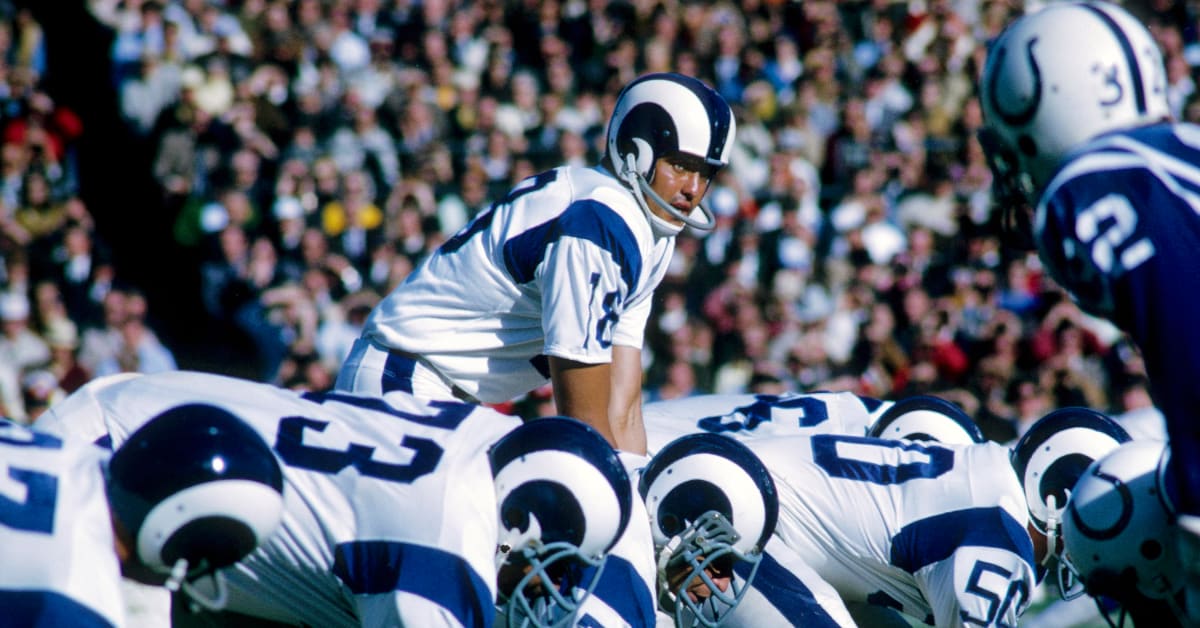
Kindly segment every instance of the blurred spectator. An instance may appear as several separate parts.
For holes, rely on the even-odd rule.
[[[30,423],[34,422],[45,410],[65,397],[66,393],[59,383],[58,379],[54,373],[48,370],[40,369],[27,372],[22,379],[22,393],[26,416],[25,420]]]
[[[145,373],[153,373],[175,370],[177,366],[173,353],[160,342],[155,332],[148,327],[146,322],[147,304],[144,296],[139,290],[128,290],[123,299],[123,315],[116,331],[115,337],[109,337],[113,342],[113,353],[102,358],[93,370],[96,377],[124,372]]]
[[[1080,402],[1111,413],[1152,414],[1138,390],[1138,354],[1067,301],[1033,257],[1002,248],[989,219],[991,176],[975,136],[982,121],[973,83],[988,43],[1023,8],[1010,3],[672,3],[644,7],[631,3],[361,2],[207,2],[191,0],[91,0],[92,14],[112,31],[113,120],[144,141],[163,206],[149,209],[170,224],[196,275],[179,283],[180,294],[202,293],[206,317],[186,333],[204,336],[199,356],[178,355],[184,365],[254,364],[241,374],[307,390],[325,389],[328,370],[359,323],[363,302],[398,285],[418,261],[481,212],[523,174],[552,162],[595,163],[616,85],[648,70],[673,70],[700,76],[730,98],[740,126],[732,164],[708,193],[719,227],[708,235],[684,235],[648,327],[647,396],[695,391],[833,387],[891,397],[918,392],[945,394],[974,409],[989,438],[1007,442],[1053,405]],[[75,109],[56,92],[52,33],[32,18],[46,8],[0,11],[0,277],[4,292],[27,296],[28,329],[42,332],[52,355],[49,368],[65,391],[91,372],[151,368],[167,359],[134,357],[153,334],[129,282],[128,252],[107,245],[128,226],[98,228],[79,188],[82,124],[104,108]],[[1190,19],[1161,19],[1155,32],[1167,63],[1166,87],[1176,116],[1200,121],[1200,40]],[[24,417],[23,371],[0,362],[0,400],[13,417]],[[553,411],[533,392],[517,408],[534,415]],[[229,360],[233,346],[246,350],[250,360]],[[92,204],[97,214],[131,214]]]
[[[50,358],[45,368],[56,377],[59,387],[68,394],[85,384],[93,377],[93,373],[80,363],[77,356],[79,345],[78,332],[73,322],[66,319],[57,319],[49,324],[43,335],[50,350]]]
[[[7,292],[0,295],[0,361],[11,366],[20,372],[41,366],[51,357],[47,343],[30,327],[31,309],[29,298],[22,293]]]

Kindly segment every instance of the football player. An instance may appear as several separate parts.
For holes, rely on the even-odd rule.
[[[186,413],[170,409],[130,435],[113,454],[90,443],[0,421],[0,458],[6,468],[0,498],[0,624],[7,626],[123,626],[127,619],[122,594],[122,574],[136,581],[176,589],[244,557],[273,533],[282,518],[282,473],[274,455],[259,435],[232,414],[212,406],[195,406]]]
[[[984,442],[984,437],[980,429],[961,407],[945,399],[931,395],[914,395],[895,401],[884,401],[847,392],[814,392],[810,393],[761,394],[709,394],[649,403],[643,407],[649,450],[655,452],[681,434],[707,432],[743,439],[824,433],[834,433],[897,439],[924,440],[961,444]]]
[[[717,590],[731,589],[741,603],[725,605],[724,615],[713,602],[695,612],[723,625],[758,626],[803,619],[806,626],[906,625],[896,612],[936,626],[1013,625],[1027,606],[1043,567],[1061,552],[1059,527],[1067,491],[1089,463],[1129,438],[1112,419],[1083,408],[1066,408],[1049,414],[1035,424],[1013,450],[990,442],[944,443],[933,440],[901,440],[835,433],[726,440],[740,442],[769,472],[778,502],[778,517],[771,540],[752,544],[763,551],[757,575],[735,565],[731,582],[714,581]],[[676,509],[677,528],[699,521],[697,505],[715,490],[697,490],[689,481],[703,469],[702,480],[735,497],[707,500],[739,530],[764,518],[745,496],[766,491],[742,480],[733,465],[716,461],[710,446],[688,435],[661,448],[648,466],[642,483],[652,481],[660,456],[683,458],[682,445],[704,455],[703,462],[672,469],[670,482],[690,488],[681,495],[692,496],[691,511]],[[956,427],[945,431],[929,420],[920,431],[957,435],[961,425],[947,418],[937,421]],[[653,521],[658,506],[646,501]]]
[[[361,337],[343,363],[336,388],[376,395],[391,390],[408,391],[423,399],[505,402],[551,381],[558,411],[591,424],[622,450],[645,454],[645,436],[640,414],[642,374],[641,349],[653,295],[671,260],[676,236],[686,225],[703,231],[715,225],[712,213],[700,204],[714,175],[728,162],[736,127],[731,108],[715,91],[697,79],[673,73],[651,73],[635,79],[619,93],[607,129],[607,150],[601,164],[590,168],[567,166],[549,170],[523,181],[430,255],[370,314]]]
[[[242,560],[188,586],[191,611],[172,608],[175,622],[193,625],[235,623],[250,618],[291,625],[348,626],[490,626],[496,618],[498,598],[507,625],[560,625],[593,620],[577,608],[591,590],[613,586],[625,591],[643,581],[629,561],[601,561],[631,521],[631,482],[616,454],[599,433],[579,421],[558,417],[525,423],[482,406],[452,400],[423,402],[400,392],[377,398],[343,393],[303,394],[260,383],[203,373],[172,372],[94,381],[50,409],[38,422],[43,429],[121,445],[132,431],[164,411],[204,404],[236,412],[268,443],[282,464],[284,517],[276,534]],[[637,625],[654,614],[649,591],[614,609],[628,625]]]
[[[1037,249],[1045,268],[1085,311],[1107,319],[1129,334],[1143,355],[1155,403],[1165,416],[1173,454],[1170,471],[1179,487],[1179,548],[1189,579],[1189,614],[1200,622],[1200,431],[1194,415],[1200,400],[1200,328],[1200,274],[1194,272],[1196,251],[1200,249],[1200,197],[1195,190],[1200,173],[1200,126],[1170,121],[1167,76],[1159,46],[1150,31],[1126,10],[1107,2],[1052,3],[1015,21],[991,44],[979,85],[986,127],[979,137],[994,170],[995,200],[1005,211],[1005,222]]]

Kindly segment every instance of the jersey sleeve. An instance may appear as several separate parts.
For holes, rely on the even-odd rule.
[[[578,204],[567,210],[549,237],[552,242],[548,247],[539,269],[542,294],[542,324],[545,334],[544,353],[586,363],[601,363],[609,361],[617,327],[625,313],[625,302],[634,291],[641,272],[642,257],[633,233],[615,212],[596,202]],[[627,336],[621,344],[628,344]]]
[[[1016,627],[1020,616],[1028,606],[1035,582],[1032,566],[1017,553],[997,547],[964,546],[959,548],[949,557],[925,567],[914,574],[932,609],[936,626],[994,626],[999,628]]]
[[[613,338],[613,344],[641,349],[644,343],[645,330],[651,311],[652,299],[645,300],[624,312],[621,316],[615,327]]]
[[[760,626],[797,625],[825,628],[852,628],[856,624],[842,599],[832,585],[827,582],[794,551],[776,538],[772,538],[767,544],[758,568],[749,581],[750,590],[722,625],[748,628]],[[743,586],[751,572],[751,564],[742,562],[735,565],[735,581]]]
[[[0,420],[0,564],[0,624],[18,626],[125,626],[124,606],[120,588],[120,569],[114,549],[114,540],[101,465],[106,453],[84,442],[58,438],[47,433],[30,431]]]

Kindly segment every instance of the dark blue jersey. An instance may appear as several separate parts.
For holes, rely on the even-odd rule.
[[[1143,354],[1157,406],[1165,413],[1176,460],[1200,460],[1200,421],[1194,419],[1200,411],[1200,126],[1188,124],[1161,124],[1103,135],[1070,154],[1045,191],[1037,210],[1036,229],[1041,257],[1054,278],[1068,290],[1083,309],[1110,320],[1130,335]],[[1179,479],[1184,510],[1200,513],[1200,473],[1198,469]]]

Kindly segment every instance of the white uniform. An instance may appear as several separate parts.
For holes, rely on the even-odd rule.
[[[103,379],[84,387],[40,417],[37,425],[55,433],[73,433],[117,446],[149,418],[173,406],[195,401],[227,408],[250,423],[276,451],[283,465],[285,513],[281,527],[269,541],[238,564],[221,571],[229,585],[228,610],[281,622],[327,627],[368,625],[451,626],[489,625],[494,617],[497,507],[486,449],[521,421],[486,408],[455,402],[419,403],[407,395],[370,398],[342,393],[303,395],[265,384],[196,372],[173,372],[129,378]]]
[[[649,451],[654,452],[684,433],[715,432],[743,440],[752,438],[832,433],[864,435],[871,423],[893,403],[845,392],[816,392],[812,393],[789,393],[781,395],[753,394],[707,394],[644,404],[642,413],[647,433]]]
[[[396,388],[424,398],[448,398],[455,387],[457,396],[492,403],[507,401],[545,384],[549,380],[548,355],[590,364],[610,363],[612,344],[641,348],[653,292],[665,274],[674,249],[674,237],[656,238],[634,197],[620,182],[601,168],[562,167],[528,178],[429,256],[369,315],[363,334],[341,368],[336,388],[376,395]],[[410,359],[401,366],[390,362],[392,349],[420,357],[415,367]]]
[[[581,605],[575,625],[580,627],[633,628],[652,626],[656,623],[654,594],[656,582],[653,542],[648,513],[638,493],[639,474],[649,459],[629,452],[618,452],[630,479],[633,499],[629,524],[607,557],[600,580],[592,595]]]
[[[1027,605],[1036,581],[1032,542],[1026,530],[1027,514],[1021,487],[1011,469],[1008,450],[994,442],[960,447],[832,434],[743,441],[764,461],[775,482],[781,504],[775,537],[803,559],[848,604],[867,604],[888,607],[935,626],[1014,626]]]
[[[102,627],[125,625],[119,564],[116,554],[102,466],[108,453],[88,443],[30,430],[0,419],[0,626],[47,626]]]

